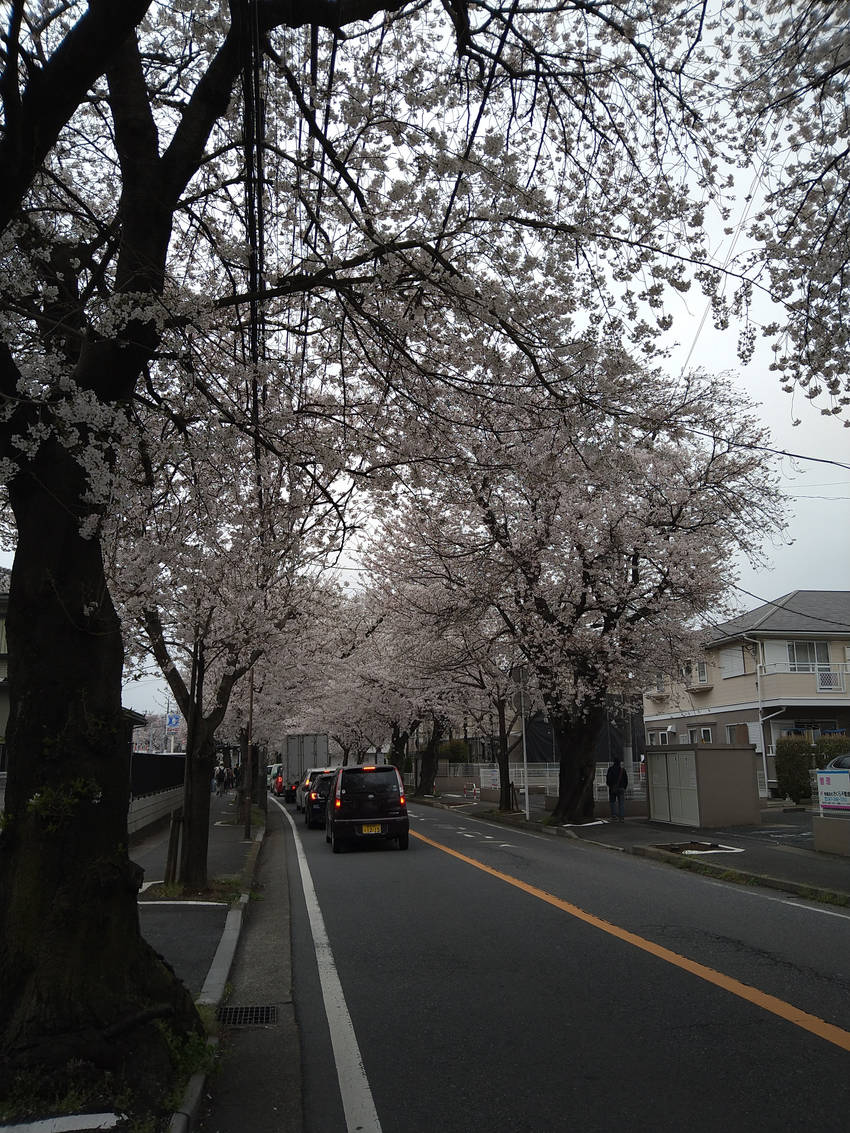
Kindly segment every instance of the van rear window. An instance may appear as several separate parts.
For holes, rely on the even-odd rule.
[[[343,793],[349,795],[369,794],[378,795],[398,794],[399,790],[397,773],[394,768],[378,768],[373,771],[352,770],[343,772],[341,788]]]

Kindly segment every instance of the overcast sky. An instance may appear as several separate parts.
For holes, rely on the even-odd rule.
[[[850,428],[843,428],[843,420],[850,420],[850,411],[839,417],[826,416],[801,394],[784,394],[778,376],[770,371],[771,352],[767,343],[758,343],[753,361],[742,368],[736,356],[737,333],[734,325],[724,332],[715,331],[708,320],[701,330],[696,316],[676,322],[681,345],[672,356],[670,369],[678,373],[690,353],[689,368],[702,368],[712,372],[728,371],[745,394],[759,405],[758,414],[771,430],[773,447],[780,451],[797,454],[797,458],[776,457],[781,487],[789,500],[787,542],[764,542],[770,565],[756,568],[739,561],[739,587],[760,599],[771,600],[796,589],[850,590]],[[742,610],[759,604],[746,593],[738,593]]]

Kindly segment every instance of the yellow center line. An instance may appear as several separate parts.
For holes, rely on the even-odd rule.
[[[431,839],[418,832],[410,831],[417,839],[541,900],[606,933],[652,955],[761,1008],[845,1050],[850,1052],[850,1033],[802,1010],[780,999],[688,958],[596,916],[569,902]]]

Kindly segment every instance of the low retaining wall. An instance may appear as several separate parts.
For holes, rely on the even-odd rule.
[[[815,850],[845,856],[850,856],[850,818],[842,817],[824,817],[813,814],[812,821],[812,828]]]
[[[183,802],[183,785],[177,787],[132,799],[130,805],[128,815],[128,832],[131,836],[169,816],[173,811],[181,807]]]

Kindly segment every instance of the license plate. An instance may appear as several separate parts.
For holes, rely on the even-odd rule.
[[[380,834],[382,831],[381,825],[379,824],[366,824],[362,825],[361,830],[362,834]]]

